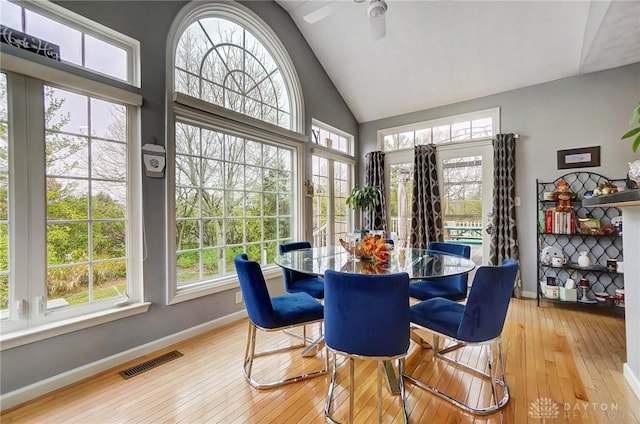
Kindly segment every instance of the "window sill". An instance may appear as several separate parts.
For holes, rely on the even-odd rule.
[[[120,307],[116,307],[94,313],[39,326],[29,329],[16,331],[5,334],[0,334],[0,351],[17,347],[38,341],[72,332],[135,315],[147,312],[151,304],[150,302],[143,302]]]
[[[170,294],[167,300],[167,304],[170,305],[199,298],[210,295],[222,292],[239,288],[239,282],[236,273],[228,276],[215,281],[216,282],[189,288],[184,288],[180,290],[172,296]],[[266,281],[276,278],[282,278],[282,268],[274,264],[263,269],[263,275]]]

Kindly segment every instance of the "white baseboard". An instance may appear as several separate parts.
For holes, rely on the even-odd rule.
[[[127,362],[162,349],[214,329],[238,320],[247,317],[246,310],[242,310],[217,319],[182,331],[94,362],[49,378],[8,393],[0,397],[0,411],[8,409],[53,391],[110,369]]]
[[[521,291],[521,297],[526,298],[534,298],[534,300],[537,296],[536,292]]]
[[[629,367],[628,363],[623,363],[623,374],[627,382],[638,399],[640,400],[640,379],[634,374],[633,370]]]

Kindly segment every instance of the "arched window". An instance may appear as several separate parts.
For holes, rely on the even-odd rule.
[[[183,33],[177,46],[175,74],[176,90],[206,101],[281,127],[290,129],[290,105],[288,93],[278,66],[262,43],[243,27],[227,20],[218,18],[205,18],[192,23]]]
[[[196,6],[186,13],[177,29],[177,38],[174,50],[174,91],[196,98],[277,126],[301,133],[303,132],[302,103],[300,84],[288,54],[275,34],[255,15],[247,9],[232,2],[202,4],[195,1]]]
[[[237,283],[233,260],[236,254],[246,252],[250,258],[261,263],[266,274],[280,271],[273,263],[278,244],[294,239],[301,232],[302,218],[293,212],[303,209],[299,172],[303,168],[304,124],[300,84],[288,54],[271,29],[249,9],[237,3],[227,1],[207,3],[192,2],[177,16],[172,29],[170,82],[169,129],[167,136],[168,224],[168,302],[173,303],[236,287]]]

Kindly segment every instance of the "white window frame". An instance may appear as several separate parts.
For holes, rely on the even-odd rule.
[[[355,145],[354,136],[330,125],[324,123],[312,117],[312,128],[317,127],[338,136],[346,139],[348,147],[347,152],[343,152],[335,147],[329,147],[314,140],[315,135],[312,133],[310,137],[310,142],[313,147],[319,151],[326,151],[326,154],[334,153],[339,157],[345,158],[342,160],[355,160]]]
[[[304,197],[301,176],[305,175],[305,146],[308,138],[304,135],[304,104],[301,85],[291,59],[284,46],[272,30],[253,12],[241,4],[230,1],[206,3],[192,2],[186,5],[175,18],[169,33],[167,48],[167,162],[166,183],[167,273],[166,304],[174,304],[239,287],[237,276],[233,274],[201,281],[179,288],[177,283],[176,268],[175,161],[175,125],[178,120],[255,141],[292,149],[293,153],[291,211],[302,211]],[[291,129],[286,129],[175,91],[174,86],[174,66],[176,49],[181,35],[192,23],[206,16],[213,16],[229,20],[249,30],[272,54],[281,71],[288,90],[291,103]],[[293,214],[291,231],[293,239],[304,233],[304,218]],[[281,276],[281,269],[273,264],[262,268],[266,278]]]
[[[46,0],[6,0],[16,5],[35,12],[60,23],[68,27],[124,50],[127,54],[127,68],[126,73],[127,77],[124,81],[130,84],[135,87],[140,87],[140,43],[136,40],[78,14]],[[63,56],[61,59],[65,64],[80,69],[118,81],[123,81],[123,80],[74,63],[65,61]],[[22,27],[15,29],[23,31]]]
[[[329,213],[328,218],[328,222],[333,221],[333,214],[335,204],[334,185],[334,164],[336,161],[347,164],[350,168],[349,194],[353,188],[355,180],[355,157],[351,154],[347,154],[341,151],[331,148],[316,144],[313,139],[313,134],[309,139],[312,146],[312,155],[327,159],[329,162],[328,174],[329,182],[328,204],[327,208]],[[350,151],[353,152],[354,142],[354,137],[348,133],[326,124],[316,119],[312,119],[312,125],[345,138],[350,147]],[[347,215],[347,231],[353,230],[354,222],[354,211],[348,208],[349,212]],[[308,239],[313,240],[313,227],[309,232]],[[313,215],[313,204],[309,213]],[[335,233],[332,227],[330,234]]]
[[[500,107],[492,108],[425,121],[394,127],[382,129],[377,131],[377,136],[378,148],[382,151],[385,136],[397,134],[445,125],[452,125],[456,123],[492,117],[493,136],[459,141],[452,141],[441,143],[433,143],[436,148],[439,163],[442,152],[454,151],[472,146],[480,148],[491,143],[492,137],[501,132],[500,121]],[[386,191],[385,195],[389,198],[391,191],[389,165],[396,164],[413,162],[413,145],[412,147],[403,149],[385,151],[385,179]],[[387,216],[391,217],[390,210],[390,202],[388,202],[387,209]],[[441,191],[442,189],[442,178],[440,178]],[[483,204],[488,200],[483,198]],[[439,169],[440,176],[443,169]]]
[[[384,147],[384,137],[390,135],[398,134],[406,132],[418,131],[427,128],[431,128],[446,125],[452,125],[457,123],[485,118],[492,118],[493,132],[494,137],[500,130],[500,107],[495,107],[487,109],[461,114],[438,118],[430,120],[413,123],[405,125],[378,130],[377,136],[378,147],[381,151]],[[452,145],[460,143],[471,143],[488,139],[485,137],[481,138],[458,141],[451,141],[444,143],[433,143],[437,146],[448,145]],[[404,150],[412,150],[413,146],[409,147],[411,148],[394,150],[386,150],[385,154],[389,155]]]
[[[0,53],[1,70],[8,74],[8,89],[18,91],[9,95],[9,107],[11,111],[9,143],[11,150],[10,177],[13,193],[11,201],[11,231],[21,228],[28,236],[24,238],[11,237],[12,254],[10,265],[12,272],[22,272],[22,275],[11,275],[14,280],[10,300],[14,305],[21,300],[27,313],[1,324],[2,333],[0,337],[2,350],[148,311],[149,303],[144,303],[143,294],[142,187],[140,141],[140,116],[141,96],[132,92],[90,80],[36,63],[32,63],[8,54]],[[41,95],[43,84],[52,85],[90,96],[127,104],[127,123],[128,127],[127,154],[128,191],[127,202],[127,275],[130,291],[130,302],[125,306],[116,307],[113,301],[97,303],[47,311],[41,305],[46,296],[46,248],[44,162],[44,117],[42,113],[26,117],[21,111],[35,109],[27,104],[39,101],[33,97]],[[29,283],[19,285],[14,282],[28,279]],[[41,169],[33,166],[38,163],[42,164]]]

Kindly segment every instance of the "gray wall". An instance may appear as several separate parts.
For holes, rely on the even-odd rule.
[[[1,393],[5,394],[65,372],[241,310],[243,305],[236,305],[233,290],[169,306],[165,305],[165,248],[164,181],[144,177],[143,182],[144,209],[148,254],[144,264],[144,287],[145,299],[153,303],[148,313],[116,321],[0,352]],[[142,122],[142,143],[148,142],[155,137],[164,141],[165,127],[165,61],[167,36],[174,17],[186,2],[168,1],[58,1],[60,5],[140,41],[141,49],[142,90],[144,100],[141,116]],[[310,134],[311,118],[315,118],[357,136],[358,124],[288,14],[273,1],[243,3],[272,27],[288,51],[296,67],[303,89],[307,134]],[[270,286],[281,290],[281,282],[275,281]]]
[[[518,141],[516,157],[517,169],[516,195],[521,197],[521,205],[517,212],[519,241],[523,282],[523,290],[535,296],[536,284],[536,178],[546,181],[552,181],[571,170],[558,170],[556,164],[556,150],[601,145],[601,166],[580,169],[598,173],[611,178],[623,178],[627,172],[627,162],[640,158],[640,151],[633,153],[630,140],[621,141],[620,136],[629,130],[629,120],[631,113],[640,100],[640,62],[611,70],[568,78],[446,106],[360,124],[360,161],[367,152],[378,150],[376,131],[381,129],[499,106],[501,111],[501,132],[506,133],[518,133],[522,136]]]

